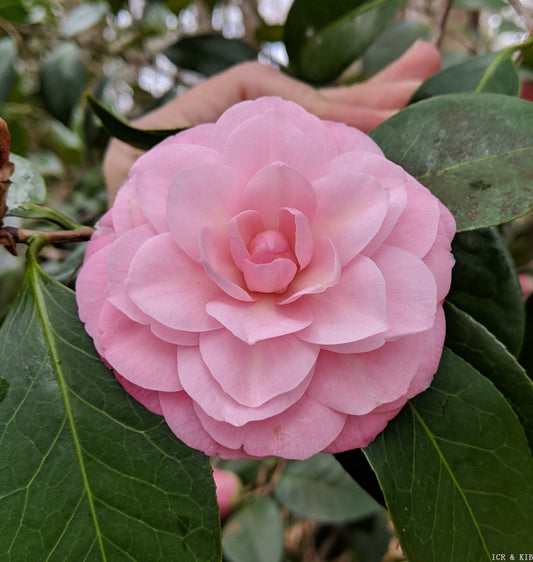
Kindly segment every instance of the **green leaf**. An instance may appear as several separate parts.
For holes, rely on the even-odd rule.
[[[334,523],[361,520],[376,514],[382,509],[346,472],[332,455],[320,454],[303,461],[292,461],[288,463],[274,491],[275,498],[285,507],[299,516],[325,523]]]
[[[274,500],[265,496],[254,496],[247,502],[229,519],[224,528],[222,542],[223,546],[224,558],[232,562],[277,562],[281,560],[283,548],[283,525],[278,506]]]
[[[12,183],[9,187],[6,203],[9,211],[13,211],[29,203],[44,203],[46,196],[46,188],[44,180],[36,168],[30,161],[15,154],[11,154],[10,159],[15,165],[14,173],[11,178]]]
[[[15,64],[17,57],[17,49],[15,44],[10,37],[4,37],[0,39],[0,104],[6,101],[12,89],[16,75],[15,68]]]
[[[493,561],[492,553],[520,553],[530,544],[533,525],[533,461],[523,429],[510,405],[492,383],[454,353],[445,348],[439,369],[430,388],[412,400],[365,451],[381,482],[392,519],[409,562],[476,561]]]
[[[180,40],[165,49],[164,53],[176,66],[195,71],[206,76],[211,76],[239,63],[257,59],[257,51],[247,43],[239,39],[228,39],[218,34],[213,33],[186,37]]]
[[[95,2],[86,2],[79,5],[68,11],[61,23],[59,29],[60,33],[65,37],[70,38],[74,37],[86,31],[103,20],[109,11],[109,4],[104,1],[97,1]]]
[[[459,231],[476,229],[504,223],[529,211],[533,206],[533,104],[527,101],[495,94],[453,94],[431,98],[410,106],[392,117],[372,131],[371,136],[382,149],[387,157],[401,166],[435,194],[454,213]]]
[[[373,75],[398,58],[417,40],[422,39],[430,40],[430,30],[428,26],[411,20],[394,20],[366,51],[362,58],[363,72],[363,76]]]
[[[508,349],[515,356],[519,353],[522,343],[525,324],[525,318],[523,297],[512,257],[495,228],[477,231],[460,233],[455,238],[452,244],[452,249],[456,262],[453,271],[451,287],[448,300],[472,316],[496,336]]]
[[[86,84],[85,69],[80,50],[74,42],[63,42],[56,46],[46,57],[42,67],[40,76],[41,82],[41,91],[45,105],[50,114],[63,123],[67,125],[75,107],[81,99]]]
[[[450,66],[428,78],[415,93],[411,99],[412,103],[438,95],[470,92],[483,93],[493,93],[514,96],[518,96],[520,91],[520,82],[517,70],[512,59],[514,49],[507,49],[500,52],[479,56],[472,57],[463,62]]]
[[[523,427],[531,449],[533,452],[533,382],[527,376],[523,368],[509,352],[502,343],[495,338],[487,329],[468,314],[456,307],[450,303],[446,303],[445,307],[446,315],[446,345],[453,351],[491,381],[506,398],[515,411]]]
[[[99,359],[78,317],[74,293],[43,273],[31,257],[22,292],[0,331],[0,379],[5,396],[0,408],[0,558],[14,560],[125,560],[142,562],[172,560],[202,562],[220,559],[219,520],[210,465],[206,456],[183,445],[168,429],[162,418],[150,413],[128,396]]]
[[[295,0],[288,14],[284,31],[284,40],[289,58],[291,72],[301,79],[313,83],[324,83],[332,81],[349,65],[363,54],[370,45],[381,33],[393,19],[396,13],[404,4],[406,0],[337,0],[333,2],[325,2],[321,0]]]
[[[183,128],[175,129],[153,130],[142,130],[131,126],[116,116],[106,108],[95,98],[89,94],[86,94],[86,98],[91,108],[100,119],[104,127],[110,135],[130,145],[143,150],[148,150],[166,138],[183,130]]]
[[[0,0],[0,19],[6,20],[12,23],[18,23],[25,22],[27,18],[28,14],[28,9],[25,4],[22,0]]]

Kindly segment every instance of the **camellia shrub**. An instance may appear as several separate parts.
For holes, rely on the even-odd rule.
[[[24,276],[0,328],[0,560],[278,561],[285,560],[408,560],[412,562],[480,562],[533,556],[533,355],[532,302],[524,288],[533,255],[528,242],[533,204],[533,102],[519,97],[521,77],[533,44],[527,36],[497,52],[482,53],[448,65],[421,85],[408,106],[366,134],[342,123],[321,120],[293,102],[270,96],[233,105],[216,122],[178,131],[138,131],[106,109],[97,95],[88,97],[87,123],[97,114],[107,132],[146,151],[134,164],[113,205],[95,221],[81,221],[46,205],[46,184],[30,160],[10,152],[18,128],[0,120],[0,241],[7,255],[25,253]],[[257,26],[273,40],[280,31],[288,54],[287,72],[312,85],[364,78],[389,61],[391,39],[408,47],[420,34],[420,24],[407,23],[405,1],[346,1],[294,0],[283,26]],[[166,48],[168,59],[205,75],[258,55],[247,42],[210,34],[186,39]],[[63,104],[45,96],[43,104],[64,127],[77,118],[72,89]],[[93,25],[117,8],[100,1],[68,20],[67,35],[86,17]],[[43,91],[52,92],[50,64],[78,56],[77,48],[70,42],[55,49],[43,75]],[[73,274],[60,280],[51,263],[63,260]],[[444,33],[451,3],[444,3],[436,32]],[[516,1],[513,7],[527,25],[527,11]],[[402,550],[391,552],[395,532]],[[354,60],[364,70],[353,76]]]

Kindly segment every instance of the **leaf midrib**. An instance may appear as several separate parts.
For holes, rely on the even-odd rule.
[[[103,543],[103,539],[98,520],[92,493],[89,482],[82,452],[82,450],[73,416],[64,375],[56,346],[55,339],[46,307],[44,296],[39,283],[39,279],[41,275],[38,264],[31,258],[28,265],[28,274],[30,278],[30,284],[34,297],[38,314],[40,319],[44,338],[49,351],[59,387],[63,399],[65,410],[65,414],[68,420],[75,449],[83,484],[85,489],[100,551],[103,561],[107,560]]]
[[[462,499],[474,525],[484,550],[487,556],[487,560],[491,560],[491,555],[489,551],[483,535],[474,515],[474,513],[462,489],[454,475],[453,471],[442,452],[433,434],[411,401],[408,404],[414,416],[425,432],[437,453],[442,465],[451,479],[454,486]]]

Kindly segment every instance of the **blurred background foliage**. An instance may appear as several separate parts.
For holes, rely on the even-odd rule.
[[[441,49],[444,68],[464,61],[473,55],[487,55],[527,40],[533,27],[533,0],[388,0],[380,4],[382,33],[376,40],[352,42],[353,29],[343,38],[340,27],[335,28],[342,45],[341,57],[321,61],[317,45],[331,39],[326,30],[314,29],[314,21],[335,23],[337,5],[341,13],[345,12],[344,0],[312,3],[320,13],[306,12],[302,1],[290,12],[292,0],[108,0],[88,1],[0,0],[0,112],[12,134],[12,152],[27,159],[33,168],[23,172],[46,178],[47,204],[63,212],[77,222],[91,224],[105,211],[107,200],[100,167],[108,136],[87,104],[84,94],[89,92],[117,115],[128,121],[196,84],[204,78],[241,61],[259,59],[315,84],[364,80],[398,57],[418,38],[434,41]],[[224,524],[224,550],[227,560],[237,562],[255,560],[366,562],[403,560],[382,508],[362,493],[331,456],[319,456],[305,462],[251,461],[218,464],[237,473],[244,483],[243,493],[232,515]],[[62,281],[71,284],[83,256],[83,244],[47,248],[43,253],[43,268]],[[19,288],[24,270],[23,249],[19,258],[0,252],[0,322]],[[521,272],[533,271],[531,217],[526,217],[506,227],[505,233]],[[517,61],[523,97],[533,99],[533,49],[527,49]],[[9,217],[17,224],[24,219]]]

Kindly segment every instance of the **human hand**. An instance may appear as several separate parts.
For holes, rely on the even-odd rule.
[[[269,66],[254,62],[240,64],[203,82],[189,91],[135,121],[133,125],[139,128],[162,129],[189,127],[203,123],[215,122],[225,110],[238,102],[263,96],[276,95],[295,102],[322,119],[343,122],[367,132],[405,106],[422,81],[440,69],[440,54],[431,44],[418,41],[406,53],[366,82],[347,86],[318,89],[290,77]],[[111,203],[128,173],[129,169],[143,152],[113,138],[104,157],[103,170]]]

